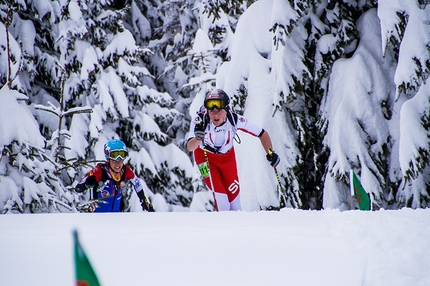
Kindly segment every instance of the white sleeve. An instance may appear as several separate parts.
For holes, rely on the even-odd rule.
[[[238,114],[238,118],[236,127],[237,129],[250,134],[257,137],[258,136],[263,132],[263,129],[259,126],[253,123],[244,117],[239,115]]]
[[[140,193],[138,192],[143,191],[143,187],[140,181],[140,179],[136,176],[135,176],[131,179],[130,180],[131,182],[134,186],[136,193]]]

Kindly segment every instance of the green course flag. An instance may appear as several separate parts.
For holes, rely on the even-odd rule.
[[[367,193],[363,187],[362,186],[360,181],[353,171],[352,169],[350,172],[350,180],[351,196],[356,196],[360,211],[361,210],[370,210],[371,208],[371,204],[370,199]]]
[[[74,230],[73,234],[74,240],[74,258],[75,266],[76,286],[100,286],[97,276],[93,269],[91,264],[82,247],[79,242],[77,230]]]

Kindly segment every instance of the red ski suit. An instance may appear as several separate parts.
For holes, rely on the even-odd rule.
[[[204,140],[200,144],[198,148],[194,151],[194,158],[208,188],[214,192],[214,197],[217,211],[237,210],[241,210],[240,197],[240,189],[234,145],[234,137],[238,129],[254,136],[260,137],[264,132],[262,128],[252,123],[245,118],[232,112],[229,119],[219,126],[215,126],[212,122],[207,123]],[[201,110],[199,115],[192,121],[188,140],[194,137],[194,126],[199,123],[205,115],[206,110]]]

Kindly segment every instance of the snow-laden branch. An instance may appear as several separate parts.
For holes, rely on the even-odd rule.
[[[83,107],[78,107],[70,108],[69,110],[65,111],[61,111],[59,107],[55,107],[52,103],[48,101],[49,106],[39,105],[35,105],[35,109],[40,110],[46,111],[54,114],[58,117],[62,117],[75,114],[86,113],[91,113],[93,112],[92,108],[87,106]]]

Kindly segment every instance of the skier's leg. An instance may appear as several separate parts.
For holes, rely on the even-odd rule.
[[[240,195],[240,188],[237,167],[235,153],[234,148],[227,153],[222,155],[222,159],[216,162],[222,165],[218,165],[219,169],[223,171],[221,176],[224,187],[225,186],[226,190],[225,190],[228,197],[228,201],[230,202],[230,210],[241,210]]]
[[[210,167],[211,175],[215,201],[216,205],[216,210],[219,211],[229,211],[230,209],[230,203],[226,188],[225,187],[223,183],[223,181],[221,177],[221,171],[216,164],[212,164]],[[209,179],[208,181],[207,179],[206,184],[210,183]]]
[[[241,205],[240,198],[240,194],[238,194],[234,200],[230,202],[230,210],[235,211],[240,211],[242,210]]]
[[[229,211],[230,209],[230,203],[229,203],[227,195],[222,193],[214,192],[215,202],[216,200],[217,211]]]
[[[195,161],[199,168],[199,170],[204,181],[206,185],[209,189],[213,191],[213,185],[211,181],[211,176],[213,175],[209,173],[210,168],[206,159],[206,155],[205,157],[204,152],[201,148],[197,148],[193,153]]]
[[[213,191],[216,210],[219,211],[229,210],[230,209],[228,196],[227,196],[225,188],[221,179],[221,173],[216,164],[214,164],[214,159],[217,155],[211,153],[207,153],[209,164],[210,173],[205,174],[201,171],[205,183],[208,188]],[[194,156],[196,164],[198,165],[207,163],[206,158],[202,149],[198,148],[194,152]]]

